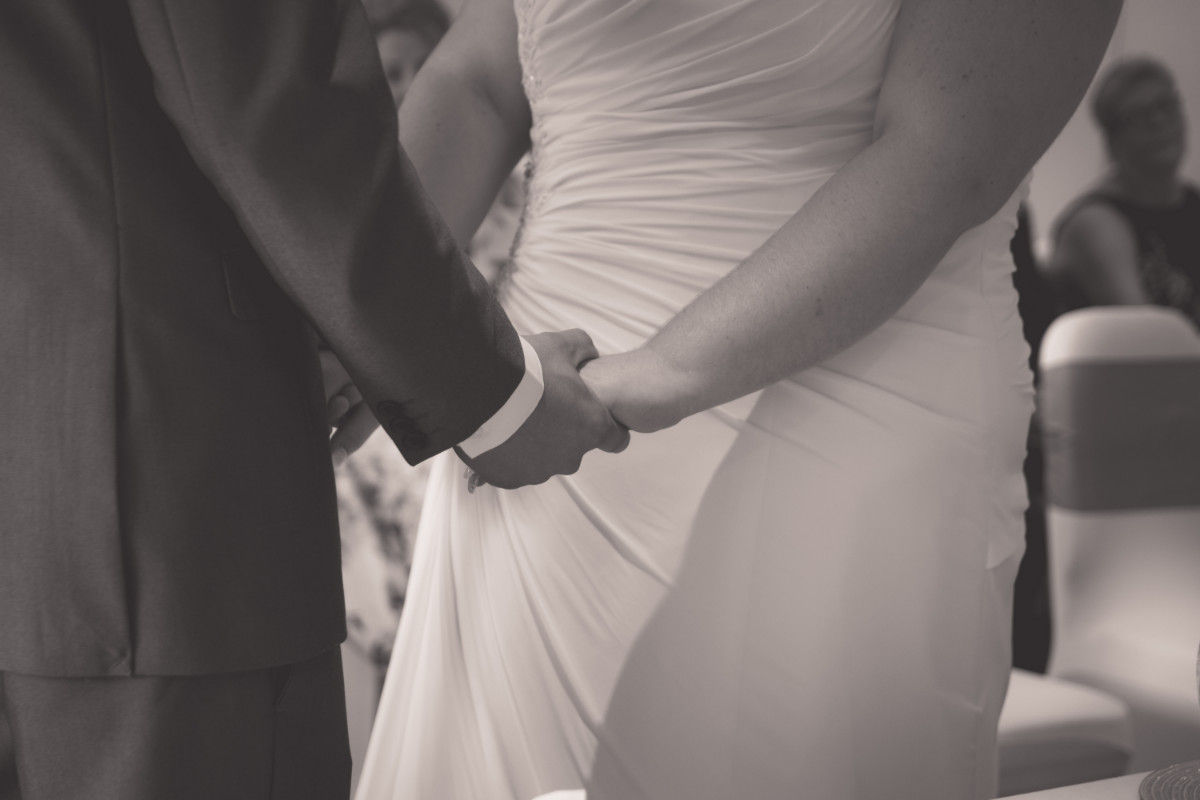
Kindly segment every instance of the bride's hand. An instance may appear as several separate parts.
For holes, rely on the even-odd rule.
[[[630,429],[639,432],[651,432],[672,426],[691,413],[687,408],[687,377],[648,347],[602,358],[587,362],[580,371],[582,378],[608,409],[615,420]]]
[[[379,424],[341,363],[332,351],[322,347],[318,349],[327,405],[327,421],[333,431],[330,440],[331,457],[335,467],[339,466],[369,438]]]

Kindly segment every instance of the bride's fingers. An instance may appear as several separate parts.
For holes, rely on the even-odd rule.
[[[350,403],[342,394],[336,394],[328,401],[327,408],[327,423],[331,426],[336,426],[338,422],[350,409]]]
[[[339,393],[334,395],[329,401],[327,407],[327,420],[330,425],[337,426],[339,421],[344,416],[352,409],[362,402],[362,394],[352,382],[343,387]]]
[[[338,426],[341,419],[362,401],[361,394],[352,382],[348,374],[338,359],[331,351],[323,349],[319,351],[319,357],[326,400],[326,419],[329,426]]]
[[[366,403],[358,402],[342,419],[340,424],[330,440],[330,448],[334,466],[339,466],[351,454],[361,447],[379,425],[377,420]]]
[[[615,424],[610,429],[604,440],[598,447],[605,452],[614,453],[620,453],[629,445],[631,438],[630,430],[614,419]]]
[[[342,392],[347,385],[352,385],[351,379],[345,369],[332,351],[321,348],[318,352],[326,398],[327,402],[331,401],[334,396]]]

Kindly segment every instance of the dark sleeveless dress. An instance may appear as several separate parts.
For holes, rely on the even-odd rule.
[[[1182,203],[1167,207],[1146,207],[1102,190],[1085,194],[1070,206],[1057,225],[1057,238],[1068,220],[1085,207],[1095,204],[1104,204],[1115,210],[1129,222],[1134,232],[1140,281],[1152,303],[1177,309],[1200,325],[1200,192],[1190,185],[1185,187]],[[1067,310],[1091,305],[1080,286],[1063,284],[1059,288],[1062,303]]]

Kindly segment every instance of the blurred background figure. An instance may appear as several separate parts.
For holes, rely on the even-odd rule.
[[[1085,104],[1036,167],[1027,206],[1012,243],[1016,287],[1039,394],[1024,465],[1030,503],[1026,515],[1026,550],[1013,593],[1013,678],[1001,723],[1001,784],[1013,789],[1035,761],[1042,788],[1084,781],[1083,771],[1068,778],[1067,762],[1112,774],[1123,757],[1127,774],[1196,758],[1199,726],[1195,700],[1196,596],[1180,592],[1174,573],[1195,568],[1195,525],[1192,499],[1172,499],[1172,508],[1151,508],[1165,487],[1194,486],[1194,428],[1162,410],[1194,420],[1194,390],[1174,381],[1165,396],[1140,377],[1116,376],[1121,392],[1084,387],[1067,406],[1088,420],[1120,398],[1126,405],[1097,425],[1107,448],[1078,458],[1079,449],[1095,445],[1077,432],[1063,437],[1063,378],[1040,373],[1079,357],[1071,348],[1086,350],[1090,370],[1112,361],[1118,373],[1134,349],[1157,366],[1160,327],[1173,319],[1182,329],[1174,349],[1195,352],[1200,292],[1200,197],[1195,189],[1200,163],[1186,151],[1186,129],[1196,126],[1200,64],[1193,43],[1200,7],[1191,0],[1127,0],[1109,52]],[[1123,506],[1105,489],[1102,511],[1082,510],[1063,494],[1064,463],[1127,470],[1138,478],[1120,482],[1124,492],[1138,494],[1137,508]],[[1047,334],[1048,324],[1063,312],[1087,306],[1139,305],[1143,308],[1099,309],[1069,316]],[[1072,531],[1079,519],[1108,526],[1109,538]],[[1022,736],[1037,729],[1037,757],[1023,762]],[[1082,687],[1097,692],[1086,712],[1067,696]],[[1074,745],[1057,751],[1048,741],[1070,727]],[[1167,359],[1159,369],[1195,371],[1195,365]],[[1041,238],[1029,218],[1058,222]],[[1151,304],[1184,312],[1191,326]],[[1092,752],[1086,759],[1077,745],[1090,736]],[[1044,365],[1037,358],[1045,336],[1050,353]],[[1035,679],[1020,670],[1049,674]],[[1123,594],[1112,587],[1133,587]]]
[[[449,28],[450,19],[444,7],[436,0],[405,0],[380,9],[374,15],[371,10],[380,4],[367,5],[383,67],[397,108],[401,103],[417,72]]]
[[[1200,317],[1200,194],[1179,175],[1186,148],[1186,125],[1180,93],[1169,70],[1156,60],[1142,57],[1122,60],[1109,69],[1099,83],[1092,100],[1093,116],[1101,128],[1111,166],[1107,176],[1065,209],[1056,228],[1054,253],[1046,272],[1065,310],[1094,305],[1156,304],[1177,309],[1197,323]]]

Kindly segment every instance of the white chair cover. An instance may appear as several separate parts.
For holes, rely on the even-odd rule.
[[[1129,711],[1124,702],[1105,692],[1070,682],[1017,669],[1013,671],[999,723],[999,797],[1110,778],[1123,775],[1134,749]]]
[[[1129,769],[1137,772],[1200,757],[1200,710],[1196,681],[1196,656],[1200,635],[1200,336],[1182,315],[1164,308],[1143,306],[1092,308],[1064,315],[1048,331],[1041,350],[1042,379],[1039,400],[1046,443],[1049,556],[1055,635],[1049,674],[1110,691],[1131,706],[1136,750]]]

